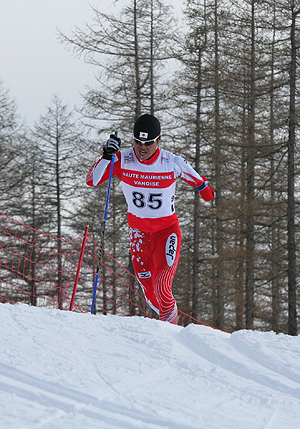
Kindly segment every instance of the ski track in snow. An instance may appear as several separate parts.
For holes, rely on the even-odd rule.
[[[94,429],[287,429],[300,429],[300,338],[271,332],[239,331],[231,335],[205,326],[190,325],[185,328],[158,321],[136,317],[95,316],[21,305],[0,304],[1,339],[0,346],[0,429],[81,429],[86,427]]]

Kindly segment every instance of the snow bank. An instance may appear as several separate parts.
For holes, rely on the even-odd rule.
[[[300,429],[300,337],[248,331],[238,331],[232,335],[203,326],[190,325],[184,328],[155,320],[136,317],[96,316],[20,305],[0,304],[1,337],[0,350],[0,429],[97,429],[202,429],[253,429]]]

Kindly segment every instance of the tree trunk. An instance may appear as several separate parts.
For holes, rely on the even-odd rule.
[[[274,69],[275,47],[275,36],[276,10],[274,2],[273,11],[273,35],[271,57],[271,68],[270,91],[270,136],[271,158],[271,166],[270,170],[271,180],[271,210],[272,208],[271,217],[271,272],[272,306],[271,326],[273,331],[277,333],[279,332],[278,322],[280,309],[279,298],[278,251],[277,242],[277,214],[275,208],[276,201],[275,190],[276,181],[275,172],[275,164],[274,155],[276,148],[274,142]]]
[[[250,76],[249,114],[248,122],[249,121],[248,129],[249,133],[247,156],[246,186],[247,187],[246,240],[246,329],[253,329],[254,319],[254,251],[255,247],[254,224],[254,191],[255,147],[255,65],[255,24],[254,20],[255,4],[255,0],[252,0],[251,19],[251,53]]]
[[[140,78],[139,57],[138,31],[137,26],[137,0],[134,0],[134,40],[135,62],[135,83],[136,87],[135,89],[136,93],[135,108],[135,121],[141,114],[141,93]]]
[[[297,335],[297,323],[296,300],[296,255],[295,232],[295,195],[294,182],[295,178],[294,163],[295,141],[295,128],[296,120],[295,103],[296,81],[296,51],[297,51],[295,38],[296,26],[296,15],[293,4],[292,9],[292,20],[290,37],[291,45],[290,85],[290,97],[289,120],[288,157],[288,204],[287,211],[288,223],[287,227],[288,243],[288,333],[291,335]]]
[[[57,283],[58,305],[58,309],[63,309],[62,294],[62,267],[61,260],[62,254],[61,231],[61,201],[60,178],[60,169],[59,171],[60,165],[59,157],[60,143],[60,138],[58,128],[58,124],[57,122],[56,137],[56,194],[57,216],[57,227],[58,247],[57,253],[58,255],[58,266],[57,268],[58,272]]]
[[[214,82],[215,106],[215,164],[216,186],[216,196],[215,200],[216,208],[216,248],[217,252],[216,273],[216,306],[215,304],[216,313],[214,316],[215,326],[220,329],[224,329],[224,272],[223,249],[224,245],[223,240],[223,223],[222,218],[223,214],[222,203],[222,157],[220,131],[220,91],[219,68],[219,52],[218,29],[218,0],[215,0],[214,15],[215,13],[215,26],[214,30],[215,42],[215,59]]]
[[[199,290],[200,268],[199,270],[200,258],[200,202],[199,191],[195,188],[194,207],[194,236],[193,243],[194,241],[193,264],[192,287],[192,317],[198,319],[198,310]],[[198,173],[200,170],[200,158],[201,122],[201,78],[202,80],[201,71],[202,51],[199,46],[198,55],[198,72],[197,81],[196,116],[196,130],[195,141],[196,145],[195,164],[195,168]]]

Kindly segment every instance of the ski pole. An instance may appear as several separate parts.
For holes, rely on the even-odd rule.
[[[100,268],[102,258],[102,254],[104,243],[105,228],[107,216],[109,199],[110,195],[111,184],[112,180],[114,163],[115,159],[115,155],[112,156],[111,165],[108,187],[107,193],[105,210],[103,223],[102,226],[101,238],[100,243],[99,254],[97,263],[96,274],[94,284],[93,296],[91,310],[91,314],[95,313],[94,312],[94,308],[95,304],[97,287]],[[116,138],[118,134],[116,130],[115,133]]]

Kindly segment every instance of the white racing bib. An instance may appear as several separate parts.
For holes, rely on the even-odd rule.
[[[169,216],[175,213],[175,172],[174,155],[161,149],[158,159],[152,164],[148,165],[139,162],[132,149],[121,152],[121,167],[122,175],[121,179],[122,187],[128,206],[128,212],[139,218],[159,218]]]

